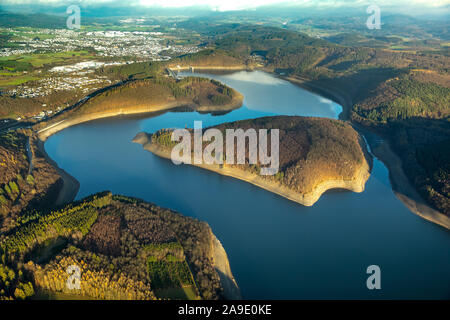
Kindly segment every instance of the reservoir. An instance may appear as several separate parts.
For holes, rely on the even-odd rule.
[[[225,75],[204,75],[227,84],[244,95],[244,106],[224,115],[200,114],[196,112],[169,112],[157,115],[126,116],[92,121],[68,128],[50,137],[45,144],[46,151],[57,164],[80,182],[80,189],[76,199],[104,190],[139,198],[207,222],[227,252],[232,271],[245,299],[381,299],[450,298],[450,231],[414,215],[396,197],[391,188],[387,168],[375,157],[372,172],[363,193],[333,190],[323,195],[313,207],[305,207],[245,182],[187,165],[176,166],[169,160],[159,158],[131,141],[140,131],[153,132],[161,128],[192,127],[195,121],[203,121],[203,127],[226,122],[272,115],[295,115],[337,118],[342,108],[337,104],[269,74],[258,71],[248,72],[243,71]],[[381,290],[368,290],[366,268],[371,265],[378,265],[381,270]]]

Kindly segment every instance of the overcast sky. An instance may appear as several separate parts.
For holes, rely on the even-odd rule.
[[[55,5],[68,3],[73,4],[82,4],[86,5],[93,4],[119,4],[152,6],[169,7],[182,7],[199,5],[204,6],[208,6],[215,10],[225,11],[230,10],[251,9],[261,6],[274,4],[293,5],[298,5],[310,7],[335,7],[356,6],[374,4],[387,7],[392,6],[398,7],[405,6],[425,7],[432,8],[450,5],[450,0],[358,0],[133,0],[129,1],[107,0],[16,0],[0,0],[4,4],[51,4]]]

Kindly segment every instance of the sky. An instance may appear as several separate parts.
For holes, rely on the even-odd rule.
[[[419,7],[436,8],[450,5],[450,0],[133,0],[125,1],[128,5],[134,5],[168,7],[177,7],[204,6],[209,7],[213,10],[222,11],[226,11],[248,9],[253,9],[261,6],[278,4],[279,5],[294,5],[306,7],[324,8],[329,7],[341,7],[352,6],[350,7],[375,4],[381,7],[390,7],[394,6],[399,7],[403,6],[408,7],[414,6]],[[112,0],[0,0],[4,4],[49,4],[53,5],[70,4],[96,5],[103,4],[105,5],[124,4],[124,1]]]

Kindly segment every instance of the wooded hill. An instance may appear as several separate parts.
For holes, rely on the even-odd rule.
[[[88,100],[80,105],[36,125],[34,129],[40,129],[65,119],[75,118],[81,116],[89,116],[118,113],[117,114],[133,112],[134,113],[140,113],[167,110],[177,107],[183,107],[201,112],[226,112],[241,107],[243,99],[242,95],[233,89],[226,86],[214,80],[196,77],[186,77],[180,80],[176,80],[168,76],[154,76],[153,78],[132,80],[103,92]]]
[[[46,160],[43,154],[41,154],[36,145],[36,139],[29,130],[19,130],[0,134],[0,231],[12,228],[22,212],[34,209],[38,210],[52,205],[56,199],[62,184],[61,178],[54,167]]]
[[[22,298],[36,295],[41,298],[46,295],[58,298],[68,295],[94,299],[147,299],[170,298],[197,299],[197,298],[216,299],[222,297],[222,289],[218,275],[212,263],[213,237],[210,227],[205,223],[133,198],[114,196],[108,192],[103,192],[73,203],[56,211],[42,212],[32,212],[22,215],[15,228],[0,236],[0,247],[2,258],[0,265],[0,295],[4,298]],[[80,289],[70,289],[66,283],[69,276],[66,269],[72,265],[78,266],[81,273]]]
[[[220,130],[224,137],[223,151],[225,155],[226,145],[226,129],[255,129],[257,133],[259,129],[279,129],[279,170],[277,174],[272,176],[265,176],[264,178],[281,184],[298,193],[305,194],[312,192],[316,186],[325,181],[332,180],[351,180],[355,178],[356,173],[365,161],[365,156],[360,144],[358,133],[349,125],[343,121],[319,118],[281,116],[274,116],[221,124],[213,127]],[[152,134],[151,142],[165,147],[172,148],[176,142],[171,141],[172,130],[164,129]],[[262,166],[259,160],[257,164],[249,164],[249,148],[248,141],[246,141],[245,165],[234,164],[236,165],[224,164],[224,166],[236,167],[259,175]],[[268,133],[268,147],[270,153],[270,133]],[[238,152],[235,144],[235,159]],[[210,143],[204,142],[203,149]],[[194,151],[193,138],[191,150]]]
[[[181,106],[182,105],[216,106],[225,105],[232,102],[235,91],[214,80],[192,77],[185,78],[179,81],[163,77],[159,77],[153,79],[137,80],[107,91],[97,96],[73,111],[73,115],[84,115],[92,113],[117,110],[137,107],[142,106],[153,106],[164,105],[170,103],[176,103]]]

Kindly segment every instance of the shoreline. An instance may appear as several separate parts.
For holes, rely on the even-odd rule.
[[[304,194],[294,191],[276,182],[264,179],[257,175],[241,169],[233,167],[221,167],[216,164],[211,165],[205,164],[190,164],[190,165],[214,172],[224,176],[228,176],[251,184],[305,206],[310,206],[314,205],[326,191],[333,189],[344,189],[359,193],[364,191],[365,183],[370,176],[370,166],[365,156],[363,165],[360,167],[352,180],[329,180],[319,183],[312,192]],[[170,160],[171,154],[168,149],[151,143],[147,134],[139,133],[133,140],[133,142],[141,144],[145,150],[149,151],[158,156]]]
[[[166,68],[172,71],[190,71],[194,73],[195,73],[195,70],[200,70],[204,72],[207,71],[242,71],[249,70],[249,68],[245,65],[238,65],[234,66],[230,66],[228,67],[222,66],[178,66],[173,66]]]
[[[44,142],[38,138],[36,142],[36,146],[39,152],[44,156],[45,160],[51,164],[55,168],[57,172],[60,176],[63,182],[63,185],[59,192],[58,196],[54,204],[57,207],[65,205],[73,201],[78,193],[80,186],[80,184],[78,180],[59,167],[55,161],[49,157],[45,150]]]
[[[232,273],[229,261],[226,252],[221,243],[211,230],[212,243],[213,261],[214,267],[219,275],[221,284],[222,284],[224,298],[228,300],[241,300],[242,296],[238,285]]]
[[[403,170],[400,159],[392,150],[388,141],[383,139],[381,144],[372,149],[372,153],[381,161],[384,163],[388,170],[392,189],[397,198],[412,212],[422,218],[450,230],[450,217],[449,217],[428,205],[422,198],[415,188],[412,186]]]
[[[123,115],[154,114],[152,113],[167,112],[182,107],[186,107],[198,112],[201,113],[227,112],[232,111],[241,107],[243,103],[243,95],[235,90],[234,89],[236,95],[230,103],[218,106],[212,105],[198,105],[175,102],[157,105],[142,105],[131,108],[87,114],[63,119],[58,122],[51,124],[37,131],[38,136],[41,141],[45,142],[46,139],[52,135],[69,127],[86,122],[100,119],[117,117]]]

